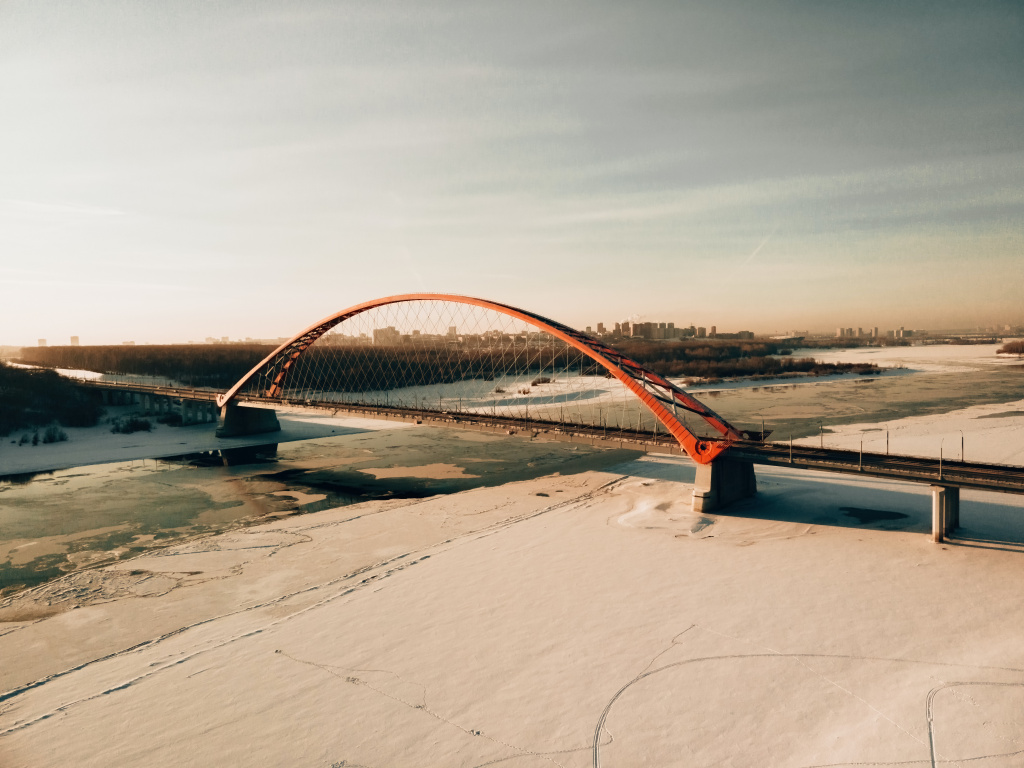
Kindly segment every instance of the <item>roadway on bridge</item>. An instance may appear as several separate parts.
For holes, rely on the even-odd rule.
[[[854,451],[769,442],[737,441],[723,455],[757,464],[858,475],[981,490],[1024,494],[1024,467],[946,460],[935,458]],[[525,419],[466,411],[441,412],[427,409],[398,408],[393,406],[344,404],[327,400],[322,401],[251,398],[241,395],[238,400],[264,405],[344,412],[379,418],[388,418],[517,432],[530,432],[556,439],[581,439],[593,442],[641,444],[674,453],[680,453],[678,442],[670,434],[579,424]],[[87,386],[115,389],[194,400],[216,400],[217,391],[123,383],[83,382]]]

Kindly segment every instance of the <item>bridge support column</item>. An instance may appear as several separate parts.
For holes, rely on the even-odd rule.
[[[932,538],[934,542],[941,543],[945,537],[959,527],[959,487],[932,486]]]
[[[947,534],[955,531],[960,526],[960,488],[956,487],[947,488],[947,503],[946,530]]]
[[[270,409],[240,406],[232,402],[221,408],[221,415],[216,432],[217,437],[229,437],[267,433],[279,431],[281,427],[274,410]]]
[[[718,458],[707,464],[698,466],[694,485],[692,507],[694,512],[708,512],[724,508],[736,501],[756,495],[756,479],[752,462],[726,458]]]

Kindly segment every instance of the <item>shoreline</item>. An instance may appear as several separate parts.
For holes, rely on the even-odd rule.
[[[153,423],[152,431],[142,431],[129,434],[112,434],[107,423],[85,428],[63,428],[69,437],[67,441],[34,446],[17,444],[16,436],[29,430],[19,430],[0,440],[0,483],[7,477],[109,463],[149,459],[160,459],[188,454],[283,443],[342,435],[358,429],[375,431],[411,428],[411,424],[356,417],[337,417],[299,413],[277,410],[281,431],[249,436],[220,438],[215,435],[216,422],[179,427]],[[137,410],[134,406],[108,406],[105,418],[115,418]]]

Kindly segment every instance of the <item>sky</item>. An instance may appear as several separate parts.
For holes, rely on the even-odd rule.
[[[0,344],[64,343],[74,334],[85,344],[289,336],[336,310],[380,296],[422,291],[466,294],[511,303],[578,327],[631,319],[769,332],[844,327],[952,328],[1024,322],[1024,5],[1018,2],[447,2],[131,2],[0,0]]]

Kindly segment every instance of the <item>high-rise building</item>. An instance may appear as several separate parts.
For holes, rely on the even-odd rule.
[[[46,347],[47,345],[47,341],[45,338],[42,338],[38,339],[38,346],[41,347]]]
[[[603,335],[606,333],[604,324],[599,322],[597,325],[597,333],[601,335]]]
[[[696,332],[696,336],[699,338],[705,338],[707,333],[705,327],[697,327]]]
[[[837,327],[836,332],[836,337],[841,339],[844,335],[844,329],[841,327]]]
[[[73,346],[80,346],[80,343],[79,336],[71,336],[70,339],[70,345]]]
[[[716,326],[712,326],[710,330],[710,336],[714,338],[717,334],[717,328]]]

